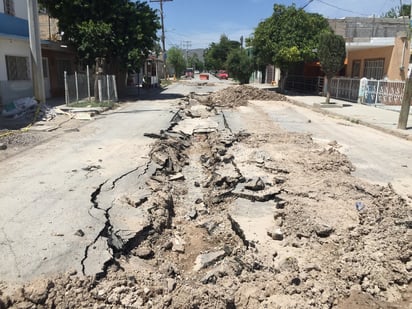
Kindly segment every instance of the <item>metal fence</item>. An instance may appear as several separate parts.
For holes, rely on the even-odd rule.
[[[372,104],[397,105],[401,105],[403,97],[405,85],[405,82],[401,81],[390,81],[372,80],[368,80],[364,93],[363,97],[361,97],[361,103]]]
[[[358,101],[359,93],[360,79],[340,78],[333,78],[330,82],[330,91],[331,97],[338,99],[347,100],[347,101],[356,102]]]
[[[117,101],[118,99],[116,84],[116,80],[114,75],[90,75],[88,67],[85,73],[80,73],[76,72],[72,75],[67,74],[67,71],[64,72],[65,91],[65,101],[66,105],[87,101],[95,101],[99,102],[110,101]]]
[[[296,75],[289,75],[286,81],[285,89],[289,90],[300,91],[302,92],[319,94],[323,92],[324,78],[322,77],[308,77]]]
[[[401,105],[405,86],[405,81],[373,80],[362,78],[364,79],[341,78],[333,78],[331,82],[331,97],[339,99],[368,104],[400,105]]]
[[[401,105],[403,97],[405,85],[404,81],[377,80],[362,78],[363,79],[356,78],[336,77],[329,81],[331,98],[366,104]],[[308,93],[326,94],[325,86],[322,77],[310,78],[292,75],[287,78],[286,89],[300,91]]]

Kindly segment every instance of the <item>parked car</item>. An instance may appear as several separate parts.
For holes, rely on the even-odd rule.
[[[226,79],[226,80],[228,79],[228,75],[227,71],[223,70],[219,70],[216,75],[219,79]]]

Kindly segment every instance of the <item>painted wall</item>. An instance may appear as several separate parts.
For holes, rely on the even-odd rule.
[[[8,103],[16,99],[24,97],[29,97],[33,96],[32,82],[31,80],[19,81],[7,81],[7,74],[5,56],[8,55],[30,57],[29,49],[29,45],[28,41],[19,40],[5,39],[0,38],[0,68],[5,68],[0,71],[0,106]]]
[[[7,75],[6,64],[5,55],[30,57],[29,41],[10,39],[5,39],[0,37],[0,68],[6,68],[0,70],[0,81],[7,80]]]
[[[409,49],[410,43],[405,39],[400,38],[402,37],[397,37],[395,41],[395,46],[392,53],[391,60],[388,70],[388,78],[392,80],[405,80],[407,77],[408,68],[410,55],[410,51]],[[402,71],[401,66],[403,69]]]
[[[389,47],[375,48],[365,49],[361,50],[351,51],[348,54],[347,76],[352,78],[353,61],[359,60],[361,61],[360,72],[361,76],[357,76],[361,79],[363,76],[365,60],[368,59],[375,59],[384,58],[384,75],[387,75],[390,62],[390,59],[392,55],[392,51],[394,47],[390,46]],[[392,78],[388,76],[389,80]]]
[[[357,60],[361,60],[360,72],[361,76],[358,77],[363,78],[364,65],[366,59],[376,59],[381,58],[385,59],[384,62],[384,75],[390,80],[405,80],[409,61],[409,57],[408,42],[405,44],[403,40],[399,37],[394,38],[394,46],[383,47],[379,48],[372,48],[354,51],[350,51],[348,54],[348,62],[346,74],[347,77],[352,77],[353,62]],[[406,70],[399,70],[403,66]],[[401,62],[403,57],[403,63]],[[406,48],[404,51],[405,46]]]

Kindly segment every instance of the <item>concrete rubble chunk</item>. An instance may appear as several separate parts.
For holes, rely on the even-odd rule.
[[[245,189],[249,190],[256,191],[264,190],[265,188],[265,184],[263,180],[259,177],[252,179],[248,181],[245,185]]]
[[[334,229],[334,228],[326,224],[317,224],[314,228],[314,230],[317,236],[320,237],[328,237],[333,233]]]
[[[281,229],[278,228],[272,231],[268,231],[267,233],[272,239],[281,241],[282,240],[284,239],[284,235]]]
[[[223,250],[218,250],[220,251],[211,252],[203,254],[198,255],[195,262],[194,271],[198,271],[211,265],[222,259],[226,254],[227,253]]]
[[[185,251],[185,243],[183,239],[179,236],[176,235],[173,241],[172,251],[180,253],[184,253]]]

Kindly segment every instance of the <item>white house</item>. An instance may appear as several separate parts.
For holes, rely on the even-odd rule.
[[[3,105],[17,98],[32,96],[32,82],[30,64],[30,58],[29,37],[27,17],[28,14],[26,1],[0,0],[0,105]]]

